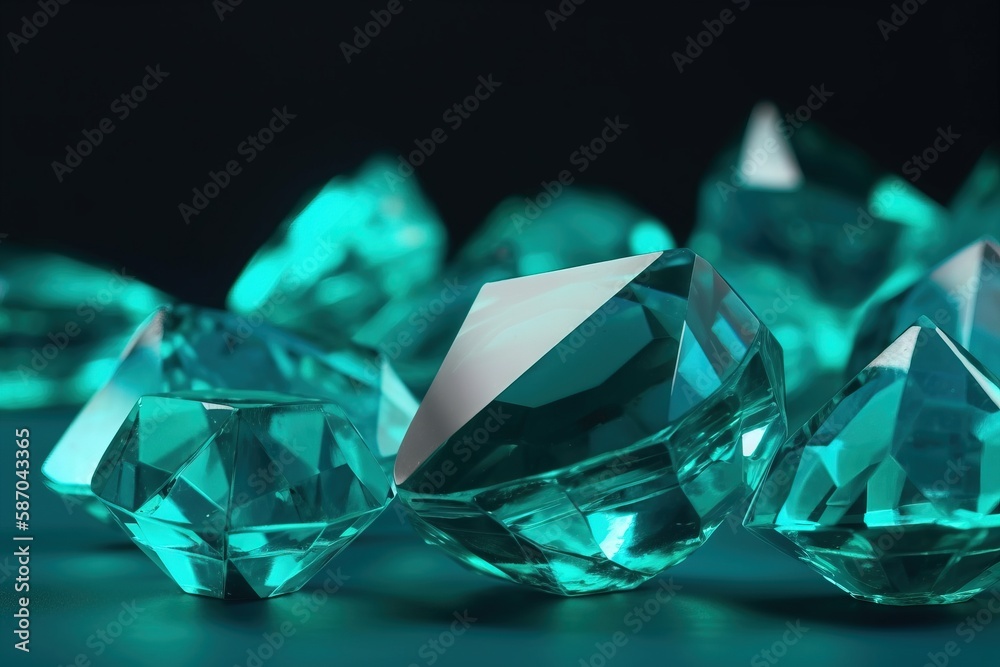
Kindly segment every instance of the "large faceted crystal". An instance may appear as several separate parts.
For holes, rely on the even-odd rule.
[[[856,373],[919,317],[926,316],[986,366],[996,373],[1000,373],[1000,246],[995,239],[984,238],[964,248],[898,295],[884,303],[871,305],[859,331],[849,367]]]
[[[758,482],[770,455],[785,436],[781,351],[767,330],[706,261],[686,250],[647,254],[484,285],[406,434],[395,465],[395,478],[418,533],[475,570],[559,594],[570,595],[632,588],[678,562],[704,542],[730,511],[744,503]]]
[[[580,190],[566,189],[553,198],[537,201],[549,203],[542,207],[530,199],[510,198],[502,202],[488,217],[482,227],[462,249],[439,281],[410,296],[394,300],[385,306],[356,336],[357,341],[388,356],[402,379],[418,396],[425,393],[469,310],[481,286],[485,283],[613,259],[625,256],[674,248],[674,239],[664,224],[612,195]]]
[[[143,396],[133,408],[97,466],[92,489],[135,543],[186,592],[227,599],[263,598],[297,591],[377,517],[393,498],[392,486],[341,407],[316,400],[262,392],[193,391],[167,396]]]
[[[107,514],[93,499],[89,485],[98,461],[137,399],[142,395],[193,389],[235,389],[271,391],[327,399],[342,405],[373,454],[389,469],[403,435],[415,411],[417,403],[386,363],[373,355],[344,351],[329,356],[293,335],[265,324],[250,325],[248,321],[225,312],[182,305],[158,310],[136,332],[123,353],[120,365],[109,382],[88,401],[43,464],[42,472],[48,486],[62,495],[69,508],[81,502],[101,518]]]
[[[111,376],[118,355],[133,330],[155,308],[168,300],[162,293],[136,279],[127,268],[111,269],[92,265],[58,254],[30,249],[4,241],[0,246],[0,395],[0,411],[82,403]]]
[[[717,267],[768,326],[784,349],[791,412],[807,416],[826,398],[827,378],[839,388],[860,309],[871,297],[892,295],[938,260],[947,229],[948,212],[899,177],[883,177],[868,159],[815,129],[814,125],[783,122],[772,105],[760,104],[752,113],[739,153],[725,155],[706,178],[700,192],[697,223],[689,245]]]
[[[398,177],[395,163],[382,157],[368,161],[355,176],[333,178],[297,215],[282,225],[272,238],[254,255],[234,284],[227,299],[228,308],[246,315],[263,315],[274,324],[280,325],[334,349],[346,343],[359,327],[389,299],[406,296],[437,275],[444,255],[447,234],[430,204],[423,197],[414,178]]]
[[[1000,380],[929,320],[924,318],[908,329],[783,445],[770,467],[745,519],[747,528],[781,550],[797,558],[858,599],[898,605],[947,603],[965,600],[1000,582]]]

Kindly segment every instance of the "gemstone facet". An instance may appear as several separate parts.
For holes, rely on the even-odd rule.
[[[135,543],[187,593],[230,599],[264,598],[297,591],[379,515],[394,496],[390,483],[342,409],[317,400],[260,392],[195,391],[141,397],[97,466],[92,489]]]
[[[870,160],[824,134],[811,123],[796,128],[782,121],[774,105],[761,104],[753,110],[739,153],[725,155],[705,179],[699,195],[697,222],[689,246],[707,259],[735,287],[781,343],[785,355],[790,412],[808,417],[828,396],[823,380],[830,377],[830,393],[841,383],[860,309],[870,297],[894,294],[941,258],[936,254],[946,235],[948,212],[900,178],[882,176]]]
[[[476,570],[558,594],[571,595],[632,588],[678,562],[704,542],[730,511],[744,503],[759,480],[769,457],[785,435],[781,351],[767,330],[706,261],[686,250],[652,253],[484,285],[408,430],[396,460],[395,480],[419,534]]]
[[[395,164],[382,157],[366,162],[355,176],[333,178],[298,214],[281,226],[272,238],[254,255],[234,284],[227,299],[227,306],[237,313],[263,315],[270,321],[334,349],[344,345],[358,328],[390,298],[405,296],[437,275],[445,252],[446,232],[436,213],[420,192],[415,180],[398,177]]]
[[[439,282],[434,282],[414,294],[390,302],[359,331],[355,340],[388,356],[402,379],[419,397],[425,393],[469,310],[480,287],[486,283],[603,261],[625,256],[674,248],[674,239],[663,223],[610,194],[566,189],[542,208],[530,200],[511,198],[504,201],[488,216],[481,228],[460,251]]]
[[[136,332],[123,353],[119,367],[105,386],[85,405],[41,467],[47,485],[62,495],[68,507],[81,503],[101,519],[108,515],[90,493],[90,480],[105,449],[136,401],[141,395],[195,389],[227,389],[262,390],[327,399],[343,406],[369,448],[388,470],[405,431],[416,409],[416,402],[384,361],[347,350],[329,356],[295,336],[262,323],[253,328],[245,319],[220,311],[182,305],[157,310]]]
[[[861,600],[897,605],[949,603],[965,600],[1000,581],[1000,380],[925,317],[908,329],[783,445],[771,465],[744,521],[748,529],[779,549],[798,558],[834,584]]]
[[[984,238],[964,248],[894,298],[871,306],[859,331],[849,367],[855,374],[919,317],[926,316],[983,364],[996,373],[1000,373],[1000,246],[995,239]]]
[[[0,248],[0,395],[4,396],[0,410],[12,410],[82,403],[108,379],[115,368],[116,358],[131,333],[152,310],[169,299],[161,292],[139,281],[125,268],[110,270],[56,254],[28,249],[4,241]]]

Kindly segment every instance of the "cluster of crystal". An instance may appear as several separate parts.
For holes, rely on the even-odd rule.
[[[936,604],[963,601],[1000,582],[1000,380],[929,320],[923,318],[899,337],[781,447],[766,475],[744,522],[748,529],[786,553],[793,555],[856,598],[886,604]]]
[[[982,363],[996,373],[1000,373],[1000,246],[995,239],[984,238],[966,247],[935,268],[914,284],[890,300],[873,304],[869,309],[859,331],[851,359],[850,368],[855,374],[919,317],[926,316]]]
[[[417,532],[475,570],[558,594],[571,595],[632,588],[678,562],[704,542],[729,512],[746,502],[785,433],[781,350],[763,325],[706,261],[686,250],[652,253],[484,285],[403,440],[393,474]]]
[[[166,396],[144,396],[137,402],[101,459],[93,477],[93,490],[136,544],[186,592],[226,599],[265,598],[299,590],[381,513],[394,495],[388,479],[341,407],[316,400],[261,392],[192,391]]]
[[[390,299],[405,296],[437,275],[445,251],[446,233],[434,210],[421,194],[414,177],[400,178],[393,162],[377,157],[365,164],[354,177],[337,177],[324,187],[299,213],[280,227],[273,237],[257,252],[234,283],[226,303],[234,312],[266,316],[268,320],[330,347],[340,347],[374,313]]]
[[[739,153],[725,155],[706,178],[699,194],[698,219],[689,246],[707,258],[730,281],[774,334],[784,350],[791,412],[812,411],[825,398],[823,378],[830,376],[839,387],[861,307],[872,296],[893,294],[939,260],[948,227],[948,212],[899,177],[882,177],[867,159],[808,124],[797,127],[781,120],[775,107],[763,103],[753,110]]]
[[[354,338],[362,345],[379,350],[390,358],[401,378],[420,397],[426,392],[481,287],[486,283],[603,261],[625,256],[674,248],[674,239],[664,224],[612,195],[595,192],[566,189],[553,198],[512,198],[504,201],[490,214],[480,230],[463,248],[438,281],[407,297],[389,302]]]
[[[417,403],[385,362],[372,355],[343,351],[333,355],[323,353],[307,342],[274,327],[223,312],[183,305],[156,310],[134,335],[122,355],[121,362],[111,379],[89,400],[44,462],[41,470],[48,486],[63,496],[68,508],[80,503],[100,518],[107,515],[90,493],[90,482],[97,463],[133,405],[142,395],[186,390],[229,389],[269,391],[328,399],[343,406],[374,455],[389,469]]]
[[[0,248],[0,394],[4,396],[0,411],[82,403],[111,375],[119,352],[136,326],[157,306],[167,301],[165,295],[139,281],[125,268],[113,270],[84,263],[61,255],[24,248],[4,241]]]

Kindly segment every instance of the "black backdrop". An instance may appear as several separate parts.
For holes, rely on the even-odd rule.
[[[577,181],[615,189],[668,222],[683,242],[694,217],[696,186],[713,155],[737,136],[754,101],[768,97],[788,109],[805,103],[812,85],[834,93],[813,118],[868,151],[883,167],[898,173],[910,157],[931,145],[941,126],[962,136],[917,183],[934,198],[946,202],[984,148],[998,139],[998,2],[906,2],[812,3],[751,0],[625,5],[607,0],[485,3],[400,0],[402,9],[347,63],[341,45],[390,3],[380,0],[347,3],[246,0],[219,15],[226,0],[189,2],[68,2],[34,34],[21,20],[39,11],[38,0],[2,3],[2,229],[11,241],[57,247],[118,265],[187,300],[218,306],[245,260],[307,191],[379,150],[397,155],[442,126],[449,136],[416,172],[452,233],[453,247],[507,194],[532,194],[568,166],[571,152],[598,135],[605,118],[619,116],[630,128]],[[241,159],[237,145],[268,122],[274,108],[286,107],[297,118],[187,226],[177,208],[230,159]],[[116,127],[73,171],[57,179],[52,164],[107,116]],[[454,131],[441,119],[444,111],[474,91],[478,77],[491,75],[502,85]],[[156,65],[169,74],[124,120],[113,100],[139,84]],[[721,33],[679,73],[673,54],[706,29],[704,21]],[[576,9],[553,29],[551,13],[560,7]],[[885,32],[895,10],[899,29]]]

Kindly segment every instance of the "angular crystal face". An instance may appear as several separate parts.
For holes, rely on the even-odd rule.
[[[782,446],[771,465],[744,521],[747,528],[779,549],[800,559],[834,584],[859,599],[894,605],[949,603],[967,599],[1000,581],[1000,380],[925,317],[908,329]]]
[[[714,264],[769,327],[784,349],[791,412],[812,411],[827,397],[818,378],[832,376],[840,387],[840,376],[847,361],[860,307],[872,296],[893,294],[937,261],[947,226],[948,212],[898,177],[883,178],[868,160],[808,124],[797,128],[781,120],[774,106],[762,103],[753,112],[739,153],[726,155],[705,179],[699,196],[698,219],[689,246]]]
[[[81,262],[61,255],[29,249],[5,241],[0,247],[0,394],[4,396],[0,410],[13,410],[82,403],[111,376],[118,355],[133,330],[155,308],[169,300],[164,294],[137,280],[127,268],[111,270]]]
[[[463,248],[439,281],[410,296],[390,302],[356,335],[356,341],[388,356],[404,381],[416,394],[422,396],[430,384],[482,285],[486,283],[643,253],[674,248],[674,239],[664,224],[612,195],[566,188],[542,208],[531,200],[511,198],[504,201],[490,214],[480,230]]]
[[[571,595],[632,588],[679,561],[704,542],[729,512],[746,501],[786,431],[780,348],[747,307],[706,261],[686,250],[647,254],[484,285],[404,438],[393,474],[419,534],[476,570],[558,594]]]
[[[984,238],[966,247],[935,268],[913,285],[892,299],[871,306],[859,331],[849,367],[856,373],[919,317],[926,316],[988,368],[1000,374],[1000,246],[995,239]]]
[[[80,503],[100,518],[108,515],[90,493],[90,481],[97,464],[115,433],[139,397],[146,394],[206,389],[262,390],[327,399],[342,405],[374,455],[390,470],[394,455],[416,409],[416,401],[382,359],[349,351],[328,355],[304,341],[277,328],[220,311],[181,305],[157,310],[132,337],[112,378],[84,407],[41,466],[47,486],[63,495],[68,508]]]
[[[209,390],[142,397],[132,409],[97,466],[92,489],[135,543],[187,593],[230,599],[264,598],[297,591],[378,516],[394,496],[388,479],[341,407],[321,401],[272,393]]]
[[[414,178],[399,178],[394,163],[382,157],[367,162],[353,178],[336,177],[287,223],[255,254],[233,285],[226,304],[234,312],[265,317],[270,321],[334,349],[346,343],[358,328],[389,299],[403,297],[437,275],[445,252],[446,232],[436,213],[421,194]]]

